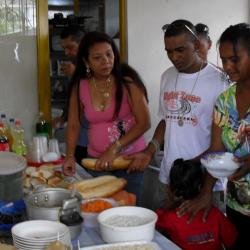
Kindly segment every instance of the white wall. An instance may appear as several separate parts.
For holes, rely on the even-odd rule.
[[[34,132],[34,123],[35,115],[38,110],[37,79],[37,58],[36,35],[25,35],[17,33],[19,34],[4,36],[0,36],[0,51],[1,55],[0,60],[0,113],[6,113],[7,117],[20,118],[25,129],[25,135],[26,141],[30,140]]]
[[[213,47],[210,51],[209,56],[209,60],[215,64],[219,61],[215,46],[218,39],[223,30],[231,24],[235,24],[241,22],[248,22],[249,18],[249,0],[211,0],[207,1],[203,0],[127,0],[128,46],[128,61],[130,65],[136,68],[144,80],[148,89],[152,124],[152,128],[145,136],[149,141],[159,120],[157,116],[158,106],[158,101],[160,82],[160,75],[165,69],[171,65],[164,50],[163,32],[161,28],[165,23],[170,23],[176,19],[187,19],[195,24],[199,22],[205,23],[209,26],[211,39],[213,40]]]

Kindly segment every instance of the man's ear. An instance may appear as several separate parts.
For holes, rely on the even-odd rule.
[[[200,48],[200,42],[197,38],[194,42],[194,48],[196,52],[198,52]]]
[[[209,38],[208,43],[208,49],[210,49],[212,45],[212,42]]]

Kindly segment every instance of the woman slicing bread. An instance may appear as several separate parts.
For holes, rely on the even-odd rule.
[[[121,155],[125,155],[141,151],[146,147],[145,141],[142,135],[150,128],[150,118],[147,103],[147,94],[145,86],[136,71],[126,64],[121,64],[118,51],[113,41],[108,35],[98,32],[89,32],[82,40],[80,44],[77,59],[76,69],[72,79],[72,83],[70,95],[67,132],[66,140],[67,144],[67,155],[63,167],[65,175],[72,175],[75,171],[75,165],[74,152],[79,132],[80,126],[81,114],[85,116],[89,123],[88,130],[88,156],[94,158],[98,158],[95,165],[95,171],[91,171],[92,176],[96,176],[108,174],[113,174],[118,177],[124,177],[128,182],[127,191],[135,193],[138,197],[143,177],[143,169],[136,168],[125,170],[118,170],[109,172],[110,168],[114,159]]]

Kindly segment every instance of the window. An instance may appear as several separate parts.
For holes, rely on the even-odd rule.
[[[32,30],[33,31],[35,31],[36,25],[36,10],[35,6],[36,2],[35,0],[1,0],[0,3],[0,35],[7,35],[15,33],[21,33],[27,35],[30,33],[33,34]]]

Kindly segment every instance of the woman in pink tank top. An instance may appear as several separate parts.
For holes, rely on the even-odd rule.
[[[82,40],[79,46],[76,68],[72,81],[70,93],[67,134],[66,140],[67,144],[67,153],[63,167],[65,175],[70,175],[74,173],[75,167],[74,151],[79,132],[81,115],[84,114],[89,123],[88,130],[88,153],[89,157],[98,158],[95,167],[96,171],[90,173],[95,176],[106,174],[113,174],[117,176],[126,178],[128,182],[127,189],[129,192],[133,192],[139,195],[143,176],[143,170],[138,167],[129,168],[127,171],[123,170],[109,172],[109,167],[114,159],[121,155],[126,155],[144,150],[146,146],[143,134],[150,128],[150,118],[147,103],[147,94],[145,86],[136,71],[126,64],[121,64],[118,51],[113,41],[108,35],[98,32],[89,32]]]

